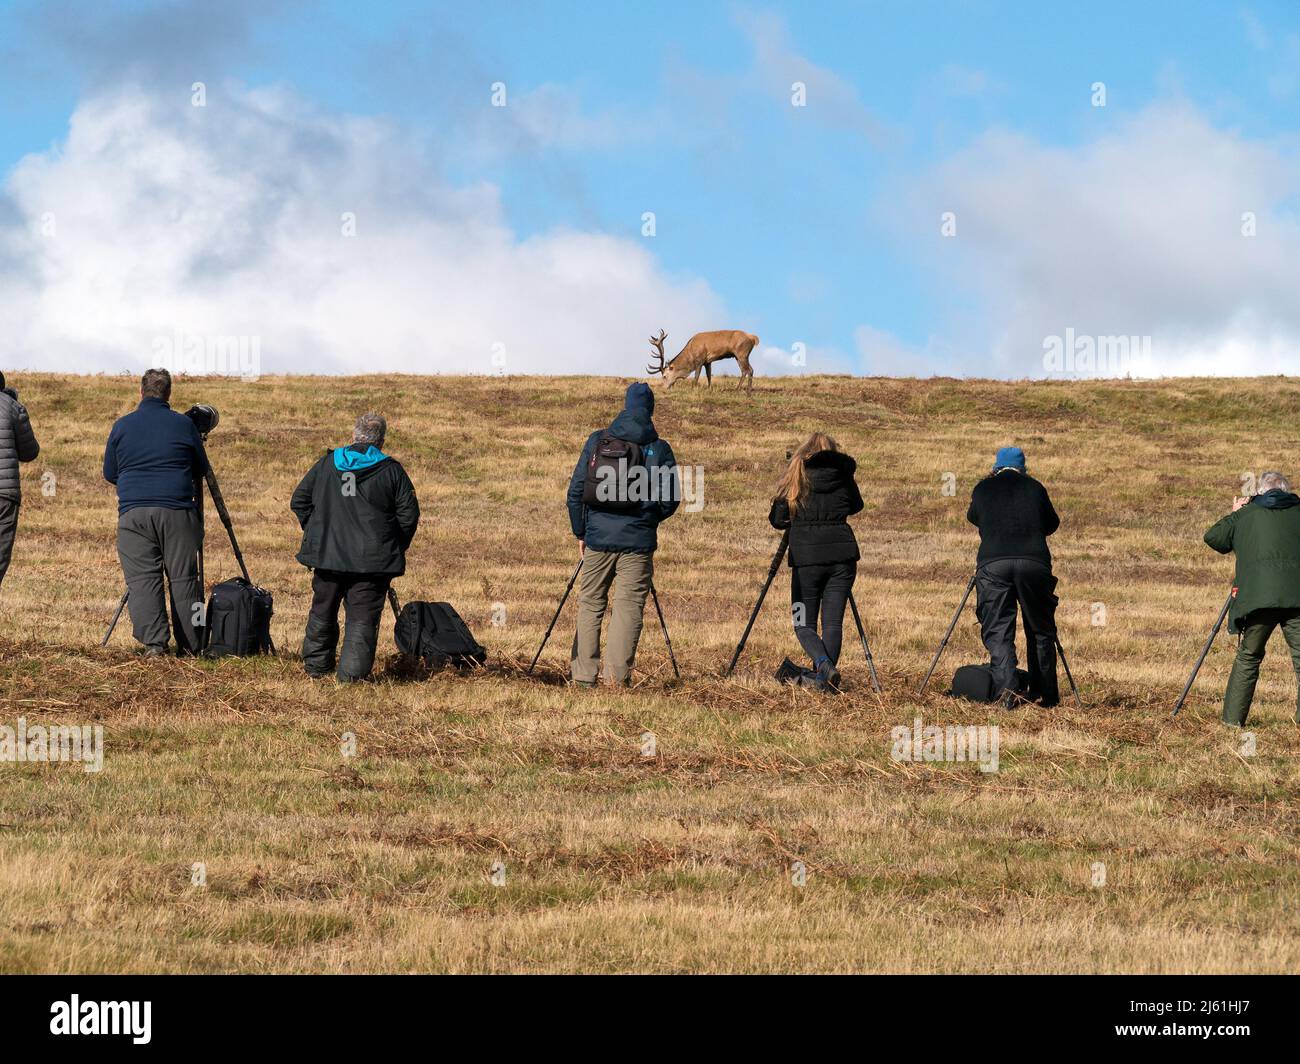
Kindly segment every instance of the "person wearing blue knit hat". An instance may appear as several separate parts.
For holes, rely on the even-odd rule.
[[[995,686],[1006,709],[1024,700],[1052,707],[1060,702],[1056,670],[1056,583],[1047,539],[1061,524],[1045,487],[1028,474],[1024,451],[1014,445],[998,448],[991,473],[974,486],[967,518],[981,533],[976,575],[977,611],[982,639],[990,655]],[[1016,668],[1015,632],[1017,607],[1025,630],[1028,678],[1026,691],[1019,690]]]

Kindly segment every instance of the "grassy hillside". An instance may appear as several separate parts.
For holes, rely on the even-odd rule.
[[[173,406],[212,401],[223,415],[209,448],[254,577],[275,592],[277,659],[212,662],[138,660],[125,622],[105,651],[96,645],[122,588],[114,548],[115,500],[98,467],[109,423],[134,405],[134,378],[17,378],[44,450],[26,473],[21,538],[0,598],[0,723],[103,723],[105,768],[0,764],[0,970],[7,971],[754,971],[1271,971],[1300,969],[1299,734],[1290,665],[1280,641],[1266,662],[1253,716],[1254,756],[1216,722],[1233,643],[1222,635],[1180,720],[1168,713],[1230,582],[1232,564],[1201,545],[1202,530],[1227,511],[1244,472],[1300,471],[1294,444],[1300,386],[1290,380],[1042,383],[760,378],[747,397],[732,382],[661,393],[656,422],[683,464],[704,466],[705,507],[663,525],[656,579],[685,680],[675,684],[651,612],[634,690],[582,692],[562,685],[574,606],[569,605],[534,680],[521,676],[577,558],[562,498],[582,438],[616,411],[624,384],[613,379],[367,378],[178,382]],[[295,658],[309,595],[287,497],[309,463],[371,408],[390,417],[389,450],[408,466],[426,513],[398,593],[453,601],[492,653],[489,674],[410,680],[386,661],[375,683],[344,688],[305,679]],[[911,696],[971,571],[977,538],[964,517],[970,490],[1000,443],[1019,442],[1064,518],[1055,542],[1062,638],[1087,705],[1000,713],[943,697],[953,666],[982,658],[970,607],[926,698]],[[864,556],[856,590],[886,693],[871,694],[856,642],[845,643],[845,696],[827,699],[778,687],[769,674],[793,643],[783,570],[732,682],[719,679],[778,541],[766,522],[768,496],[790,446],[822,427],[858,458],[866,511],[854,520]],[[924,723],[1001,725],[1001,769],[891,761],[891,727]],[[208,582],[236,573],[229,545],[210,510]],[[340,735],[356,733],[359,756],[340,756]],[[657,757],[640,756],[644,732],[657,736]],[[807,884],[792,885],[789,865],[805,863]],[[206,887],[190,885],[195,862],[206,865]],[[380,646],[391,657],[391,616]]]

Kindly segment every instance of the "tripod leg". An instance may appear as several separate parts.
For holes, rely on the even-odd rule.
[[[1171,719],[1175,718],[1181,710],[1199,671],[1225,619],[1233,601],[1236,589],[1234,588],[1229,594],[1208,637],[1174,708]]]
[[[236,537],[231,519],[214,472],[209,465],[205,478],[214,503],[222,523],[228,534],[237,563],[245,580],[252,583],[247,567]]]
[[[399,618],[400,614],[398,599],[395,590],[390,586],[387,590],[387,599],[392,609],[395,621]]]
[[[1083,704],[1078,689],[1072,676],[1064,649],[1058,637],[1055,640],[1056,649],[1059,654],[1078,707],[1083,709]]]
[[[583,566],[583,559],[580,559],[574,570],[544,637],[526,673],[531,675],[561,613],[574,584]]]
[[[854,597],[850,591],[849,602],[852,613],[865,654],[873,689],[879,694],[882,689],[878,679],[874,663],[864,629]]]
[[[129,594],[129,590],[124,592],[102,639],[100,646],[103,647],[107,645],[120,618],[123,611],[127,604]]]
[[[769,570],[768,575],[749,618],[741,638],[729,662],[722,675],[726,678],[730,676],[745,646],[766,595],[779,569],[782,560],[788,547],[789,535],[788,529],[784,534]]]
[[[201,480],[195,479],[195,495],[196,507],[199,525],[199,543],[197,551],[197,571],[200,594],[204,596],[206,588],[204,568],[204,522],[205,512],[203,490],[203,484]],[[206,616],[204,616],[204,627],[208,626]]]
[[[972,575],[960,603],[938,647],[928,670],[917,692],[918,696],[923,694],[956,625],[962,611],[976,582],[976,573]]]
[[[670,638],[654,584],[651,581],[650,591],[665,641],[676,679],[680,679],[680,672],[673,651]]]

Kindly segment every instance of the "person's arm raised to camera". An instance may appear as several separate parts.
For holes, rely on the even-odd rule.
[[[864,503],[858,485],[854,476],[850,475],[846,479],[846,492],[848,496],[849,507],[847,516],[853,516],[863,511],[864,507]]]
[[[676,512],[681,502],[681,487],[680,480],[676,467],[677,463],[671,447],[667,442],[661,439],[654,446],[663,448],[658,463],[659,467],[668,469],[668,482],[671,486],[668,500],[660,499],[649,504],[654,508],[656,524],[666,520]]]
[[[311,467],[299,483],[292,494],[290,502],[290,508],[294,513],[302,529],[306,528],[314,510],[313,494],[315,482],[321,463],[317,461]]]
[[[103,463],[103,475],[105,480],[111,484],[116,485],[118,478],[118,471],[116,447],[118,435],[116,422],[111,430],[107,440]]]
[[[791,517],[788,502],[784,497],[779,497],[773,500],[769,514],[769,523],[778,530],[784,530],[791,527]]]
[[[1049,536],[1059,529],[1060,519],[1051,501],[1047,489],[1042,488],[1041,517],[1043,524],[1043,536]]]
[[[571,478],[566,497],[566,502],[573,535],[581,541],[585,533],[585,507],[582,500],[587,466],[592,451],[600,434],[598,431],[590,436],[582,450]]]
[[[208,472],[210,467],[202,437],[198,429],[191,419],[190,423],[191,441],[193,449],[192,461],[194,479],[201,482]]]
[[[1231,513],[1223,517],[1206,531],[1203,538],[1205,543],[1218,553],[1225,554],[1232,553],[1234,546],[1235,526],[1238,520],[1238,509],[1234,509]]]
[[[29,415],[25,407],[15,400],[15,412],[13,420],[13,428],[16,453],[19,461],[24,463],[33,461],[39,456],[40,446],[31,427]]]
[[[394,503],[396,517],[401,537],[401,545],[403,552],[409,548],[418,527],[420,516],[420,510],[417,497],[412,483],[404,468],[399,465],[397,468],[399,475],[395,490]]]

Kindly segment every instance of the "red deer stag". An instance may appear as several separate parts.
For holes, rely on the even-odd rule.
[[[667,387],[693,373],[693,382],[697,384],[701,370],[706,374],[707,384],[711,387],[711,363],[734,357],[740,369],[740,384],[752,391],[753,371],[749,361],[750,354],[759,341],[758,336],[737,330],[726,330],[696,333],[677,355],[665,365],[664,343],[667,333],[661,329],[660,334],[649,341],[656,350],[659,364],[646,366],[648,374],[661,374]]]

